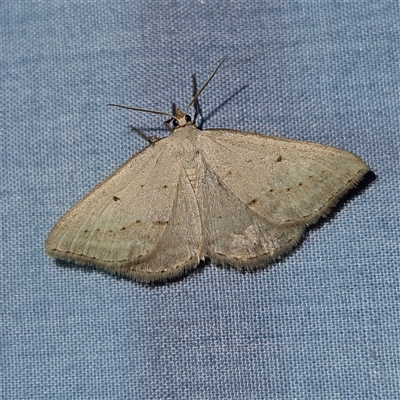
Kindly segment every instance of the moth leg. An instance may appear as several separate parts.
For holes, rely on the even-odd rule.
[[[173,131],[173,130],[169,124],[171,121],[171,119],[168,120],[163,122],[164,126],[166,127],[168,131],[172,133]]]
[[[161,139],[154,135],[150,136],[145,135],[140,129],[136,128],[131,125],[130,127],[132,131],[133,131],[139,135],[142,139],[146,140],[149,144],[153,144],[157,141]]]

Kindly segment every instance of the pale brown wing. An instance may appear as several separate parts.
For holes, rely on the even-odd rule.
[[[208,130],[200,135],[198,143],[203,159],[203,168],[199,180],[199,201],[204,230],[207,255],[214,261],[229,264],[241,269],[261,266],[291,249],[299,240],[306,226],[314,222],[329,211],[337,202],[343,194],[356,184],[368,170],[368,166],[359,158],[346,151],[311,143],[279,139],[245,132],[220,130]]]
[[[297,224],[308,225],[329,212],[342,196],[359,181],[369,169],[368,165],[356,156],[346,151],[313,143],[283,139],[239,131],[221,130],[208,130],[203,132],[199,139],[206,163],[225,185],[247,206],[266,221],[275,224]]]
[[[171,136],[151,145],[133,157],[65,214],[52,230],[46,242],[46,252],[56,258],[72,260],[79,263],[92,264],[113,272],[144,281],[159,280],[178,275],[186,269],[196,267],[200,259],[201,237],[201,230],[197,204],[193,191],[179,161],[177,148]]]

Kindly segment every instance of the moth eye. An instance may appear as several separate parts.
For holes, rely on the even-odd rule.
[[[186,122],[190,122],[191,120],[191,119],[190,115],[185,115],[185,118]]]
[[[177,127],[178,125],[178,120],[175,119],[174,118],[172,122],[173,126]]]

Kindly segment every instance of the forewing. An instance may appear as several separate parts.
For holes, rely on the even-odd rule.
[[[184,269],[197,265],[199,258],[201,242],[197,203],[177,156],[178,150],[172,135],[149,146],[133,157],[65,214],[52,230],[46,242],[46,251],[53,257],[91,264],[141,280],[158,280],[177,275]]]
[[[355,185],[370,168],[361,159],[346,151],[318,144],[270,137],[258,134],[229,130],[206,130],[199,136],[199,145],[202,150],[205,162],[220,180],[251,210],[267,223],[282,226],[282,224],[303,227],[312,223],[325,214],[335,205],[342,195]]]

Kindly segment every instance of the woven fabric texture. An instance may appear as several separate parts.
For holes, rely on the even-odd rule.
[[[175,1],[147,0],[125,1],[7,0],[0,5],[1,59],[1,267],[1,381],[0,397],[6,399],[400,399],[400,319],[399,304],[400,232],[399,223],[400,187],[399,1],[356,0],[352,1],[289,0]],[[172,101],[183,107],[190,101],[192,73],[201,85],[224,56],[228,59],[200,99],[204,117],[204,128],[233,128],[332,145],[354,152],[369,164],[375,176],[328,218],[307,233],[306,238],[295,251],[262,271],[243,274],[211,264],[178,281],[162,285],[143,285],[89,268],[55,261],[44,254],[44,240],[55,222],[73,204],[147,143],[129,131],[130,123],[151,134],[163,136],[162,117],[107,107],[107,102],[170,111]]]

